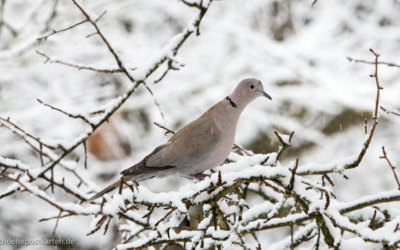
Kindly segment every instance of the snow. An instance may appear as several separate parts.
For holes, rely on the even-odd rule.
[[[270,210],[274,207],[273,206],[270,202],[264,202],[254,206],[250,209],[246,211],[243,215],[243,223],[245,224],[253,219],[258,217],[261,214],[265,213],[265,211],[272,211]]]
[[[341,158],[342,159],[335,159],[329,162],[325,163],[321,163],[309,162],[305,164],[298,167],[297,173],[301,174],[304,173],[316,171],[330,171],[340,173],[343,171],[345,166],[357,160],[358,156],[358,154],[353,154],[353,155]]]
[[[23,163],[19,160],[17,160],[9,158],[5,158],[0,156],[0,165],[13,167],[17,167],[26,170],[30,169],[30,166]]]
[[[267,249],[274,250],[285,249],[290,248],[292,238],[290,236],[286,238],[286,239],[272,245]],[[314,223],[310,223],[301,230],[296,232],[293,236],[293,240],[294,239],[300,238],[307,234],[310,230],[312,230],[317,227],[316,223],[312,222]]]
[[[371,114],[375,106],[376,87],[369,75],[374,73],[373,65],[349,62],[346,57],[375,60],[368,49],[372,48],[381,54],[380,61],[398,63],[400,12],[399,1],[384,0],[318,1],[313,8],[310,2],[290,1],[280,6],[274,16],[274,3],[266,1],[212,1],[186,0],[209,8],[200,25],[201,36],[191,35],[176,55],[172,52],[184,34],[196,32],[194,25],[199,11],[178,1],[147,0],[123,1],[86,1],[84,7],[94,19],[107,9],[107,14],[98,21],[99,26],[127,68],[138,68],[128,72],[137,80],[144,80],[156,62],[170,59],[179,71],[170,71],[161,83],[153,84],[163,73],[165,65],[156,71],[145,81],[155,94],[153,98],[142,85],[120,106],[134,86],[123,74],[103,74],[52,63],[43,64],[44,59],[35,52],[42,51],[55,60],[106,69],[118,68],[114,59],[97,36],[85,37],[94,32],[89,23],[52,36],[39,43],[37,38],[81,21],[83,16],[69,1],[38,1],[15,0],[6,2],[1,17],[19,33],[15,37],[4,25],[0,27],[0,116],[12,121],[50,146],[68,148],[86,140],[93,128],[80,119],[74,119],[36,103],[38,98],[75,115],[81,115],[94,124],[103,120],[110,111],[120,108],[99,130],[111,124],[120,135],[100,134],[111,146],[102,150],[122,153],[101,161],[94,148],[87,147],[88,170],[84,168],[84,148],[80,145],[54,168],[54,181],[85,197],[89,197],[89,191],[99,190],[117,178],[119,172],[140,160],[155,147],[168,139],[162,130],[151,124],[156,121],[175,131],[195,118],[232,91],[238,81],[245,77],[256,77],[262,80],[266,91],[273,97],[273,102],[257,99],[243,113],[237,128],[236,143],[255,155],[245,157],[233,152],[228,158],[233,162],[215,168],[216,173],[200,182],[170,177],[164,180],[153,179],[142,183],[137,190],[124,189],[121,195],[115,192],[106,196],[103,212],[114,217],[112,221],[128,235],[138,232],[139,226],[128,220],[124,222],[115,215],[120,209],[129,207],[129,201],[158,203],[177,209],[157,228],[166,240],[165,231],[170,230],[171,237],[201,239],[203,232],[183,229],[179,234],[168,228],[178,227],[185,215],[195,219],[193,208],[188,209],[181,199],[199,194],[191,201],[196,204],[211,200],[225,188],[235,184],[239,179],[261,176],[289,184],[293,159],[300,158],[293,192],[310,201],[309,210],[322,212],[332,234],[338,234],[329,222],[332,218],[350,229],[358,232],[359,236],[347,232],[341,237],[335,238],[343,249],[377,249],[380,243],[366,243],[363,239],[385,239],[390,243],[400,240],[399,232],[394,233],[400,214],[397,203],[375,205],[382,211],[387,210],[392,217],[385,227],[374,231],[367,227],[375,211],[372,207],[341,215],[337,212],[378,199],[387,199],[398,196],[397,187],[391,171],[386,162],[378,158],[382,154],[381,147],[385,146],[394,165],[398,166],[400,145],[398,138],[399,117],[379,110],[379,123],[375,135],[364,159],[358,168],[347,171],[344,166],[355,161],[367,137],[364,132],[364,119],[368,119],[368,129],[372,126]],[[211,230],[207,232],[219,238],[228,237],[226,243],[217,243],[227,248],[236,247],[237,235],[234,230],[244,231],[259,226],[272,227],[281,223],[301,220],[309,216],[303,212],[284,218],[274,217],[281,205],[291,207],[296,201],[267,186],[251,183],[247,200],[231,194],[216,203],[225,214],[237,214],[243,209],[241,222],[232,222],[233,231],[221,232]],[[20,181],[36,195],[45,197],[66,209],[82,213],[98,214],[101,206],[91,204],[79,205],[77,199],[56,187],[54,195],[43,179],[31,183],[28,175],[36,179],[43,169],[39,155],[17,135],[18,131],[0,122],[0,172],[5,164],[19,169],[4,172],[12,179],[21,174]],[[1,235],[40,237],[52,234],[54,222],[38,223],[39,218],[58,215],[58,211],[27,192],[17,192],[0,203],[2,222],[7,226],[0,230]],[[100,217],[61,218],[57,231],[67,237],[71,236],[87,248],[126,248],[138,246],[158,237],[154,231],[139,234],[139,240],[124,244],[113,241],[111,233],[86,236]],[[399,112],[399,68],[379,65],[379,75],[383,88],[379,104],[390,112]],[[287,231],[256,232],[263,248],[291,247]],[[290,131],[295,131],[291,145],[276,163],[278,143],[274,130],[288,143]],[[329,175],[335,183],[335,187],[323,186],[319,176],[310,177],[305,174],[314,171],[331,171],[338,174]],[[59,157],[63,149],[53,151],[43,146],[43,160],[46,167]],[[140,223],[147,223],[147,219],[142,217],[147,210],[145,206],[125,212]],[[23,187],[8,180],[0,179],[1,194]],[[282,31],[283,41],[276,40],[274,32],[287,18],[291,21]],[[211,207],[205,204],[202,208],[203,215],[202,226],[209,224]],[[154,226],[158,217],[170,212],[161,208],[150,218],[149,223]],[[209,193],[202,190],[218,183],[218,170],[224,183]],[[299,237],[314,225],[310,223],[294,234]],[[327,200],[321,189],[334,193],[327,208]],[[255,191],[267,194],[269,201],[254,196]],[[355,226],[347,218],[359,218],[363,221]],[[213,247],[213,240],[206,238],[204,247]],[[271,220],[254,220],[259,215],[267,215]],[[100,110],[107,112],[91,117],[89,113]],[[375,219],[384,222],[383,213],[378,212]],[[255,248],[256,244],[246,237],[244,241]],[[52,17],[53,5],[57,2],[56,15]],[[155,103],[154,98],[160,105],[164,118]],[[259,165],[269,156],[265,166]],[[35,140],[25,138],[36,146]],[[45,177],[51,178],[50,170]]]
[[[285,144],[290,144],[290,135],[281,134],[279,135]]]

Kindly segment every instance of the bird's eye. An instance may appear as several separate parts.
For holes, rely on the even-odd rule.
[[[250,89],[254,89],[254,85],[250,85]]]

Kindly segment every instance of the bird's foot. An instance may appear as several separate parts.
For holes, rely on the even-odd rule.
[[[206,174],[200,173],[196,174],[189,175],[191,176],[191,177],[199,181],[201,181],[205,179],[205,178],[211,176]]]

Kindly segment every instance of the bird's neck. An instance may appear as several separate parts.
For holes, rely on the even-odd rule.
[[[225,99],[226,99],[233,108],[237,108],[237,103],[232,100],[228,95]]]
[[[233,94],[227,96],[223,102],[225,103],[226,110],[226,114],[227,114],[231,122],[233,122],[235,125],[244,109],[247,105],[247,102],[244,102],[243,98]]]
[[[250,99],[246,96],[241,95],[235,92],[233,92],[233,93],[225,98],[226,100],[233,110],[234,111],[238,112],[239,116],[244,109],[252,100],[248,100]]]

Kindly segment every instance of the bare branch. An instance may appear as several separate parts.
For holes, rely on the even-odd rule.
[[[359,156],[358,156],[357,160],[352,163],[345,166],[346,169],[354,168],[358,166],[361,162],[369,146],[374,135],[375,130],[377,126],[378,122],[379,103],[380,99],[380,92],[383,88],[380,85],[379,79],[378,76],[378,68],[379,60],[378,62],[379,55],[372,49],[370,49],[371,53],[375,56],[375,72],[371,77],[375,78],[376,88],[376,93],[375,108],[373,117],[373,124],[368,137],[364,144],[364,146],[360,152]]]
[[[44,62],[45,63],[52,63],[59,64],[75,68],[79,70],[87,70],[94,71],[100,73],[121,73],[124,71],[120,69],[102,69],[89,66],[80,65],[72,63],[59,60],[54,60],[52,59],[47,55],[43,52],[37,50],[36,53],[42,56],[46,59]],[[136,68],[132,68],[133,71]]]
[[[340,169],[350,169],[358,167],[367,151],[374,135],[375,130],[378,124],[378,117],[380,97],[380,92],[383,88],[380,85],[378,74],[379,55],[372,49],[369,50],[375,57],[375,61],[374,65],[375,73],[369,76],[375,78],[376,90],[375,108],[374,110],[372,120],[373,118],[373,124],[370,130],[367,138],[364,143],[362,148],[355,160],[354,160],[349,163],[343,165],[345,166],[339,166]],[[301,167],[299,173],[301,175],[315,175],[326,174],[330,173],[337,172],[337,166],[332,167],[334,168],[322,170],[305,171],[301,171]],[[365,127],[367,125],[364,125],[364,129]]]
[[[82,24],[87,22],[87,20],[83,20],[70,26],[66,28],[58,30],[52,30],[52,32],[47,35],[37,38],[38,41],[41,41],[46,40],[51,36],[58,33],[62,33],[63,32],[74,28]]]
[[[59,112],[71,118],[78,119],[80,119],[89,125],[93,128],[94,128],[95,124],[94,124],[86,117],[80,114],[77,115],[69,113],[65,111],[55,107],[49,104],[43,102],[42,100],[38,99],[36,100],[41,104]]]
[[[155,84],[163,80],[166,76],[169,71],[172,70],[176,71],[180,69],[179,67],[184,67],[183,66],[185,65],[183,64],[178,65],[180,66],[178,67],[175,66],[173,66],[174,60],[169,58],[167,63],[167,67],[166,69],[158,79],[154,81]]]
[[[358,63],[370,64],[374,65],[377,63],[374,61],[369,61],[361,59],[357,59],[349,57],[346,58],[351,62]],[[393,63],[383,62],[379,62],[376,64],[380,64],[385,65],[391,67],[399,67],[400,69],[400,65]]]
[[[87,144],[86,146],[87,141],[86,140],[83,144],[84,150],[84,166],[86,170],[87,168]]]
[[[40,174],[40,176],[44,175],[48,171],[58,164],[61,160],[77,148],[80,144],[84,143],[87,139],[99,126],[105,122],[116,112],[144,81],[147,78],[165,62],[169,57],[165,55],[157,60],[150,68],[146,70],[145,78],[136,81],[133,77],[124,66],[124,65],[115,51],[100,30],[95,21],[91,19],[88,13],[78,4],[76,0],[72,0],[75,5],[85,17],[92,25],[95,29],[97,33],[110,52],[113,56],[119,67],[131,82],[133,83],[128,89],[124,95],[117,99],[117,102],[113,104],[113,106],[105,112],[104,112],[102,117],[97,123],[92,126],[92,131],[84,134],[75,140],[75,143],[67,149],[65,149],[64,153],[59,156],[57,160],[54,161],[45,168]],[[182,45],[193,32],[192,26],[197,27],[200,23],[207,10],[207,8],[200,10],[198,16],[194,20],[190,22],[189,27],[191,28],[186,28],[179,36],[179,40],[174,39],[175,43],[173,47],[169,46],[174,56],[175,56]],[[209,4],[212,2],[210,0]]]
[[[393,114],[397,116],[400,116],[400,113],[398,112],[393,111],[389,110],[388,109],[383,107],[384,106],[380,106],[381,110],[389,114]]]
[[[201,9],[202,7],[200,3],[200,5],[196,2],[190,2],[190,0],[181,0],[181,2],[190,7],[193,7]]]
[[[107,12],[107,10],[106,10],[101,14],[99,16],[95,21],[96,24]]]
[[[295,164],[295,165],[291,171],[292,174],[291,175],[290,182],[288,188],[291,192],[293,190],[295,179],[296,173],[298,166],[299,161],[297,157]]]
[[[4,27],[8,29],[12,34],[15,38],[18,34],[18,33],[16,29],[12,27],[9,23],[4,20],[4,12],[6,0],[1,0],[0,3],[0,32],[1,34],[1,29]]]
[[[88,13],[78,4],[76,0],[72,0],[75,6],[79,9],[82,14],[86,19],[93,27],[109,51],[113,56],[119,68],[129,79],[133,84],[136,81],[124,66],[121,60],[113,48],[100,30],[96,22],[97,18],[96,20],[92,20]]]
[[[280,134],[276,131],[274,131],[274,135],[275,134],[282,145],[279,149],[277,154],[276,159],[275,161],[278,162],[282,155],[285,150],[291,146],[291,144],[290,143],[294,134],[294,131],[291,132],[288,138],[288,140],[284,140]]]
[[[234,144],[233,149],[238,151],[240,154],[250,156],[252,155],[249,151],[240,146],[236,144]]]
[[[32,139],[38,143],[40,145],[45,146],[45,147],[53,150],[56,149],[56,148],[45,143],[44,143],[38,138],[32,135],[24,130],[16,124],[12,122],[11,122],[9,118],[5,119],[1,117],[0,118],[0,124],[2,124],[6,127],[10,129],[12,129],[12,131],[21,136],[24,136],[28,138]],[[37,151],[40,152],[40,151],[41,150]],[[35,149],[37,149],[36,147]],[[9,125],[11,126],[8,126]]]
[[[165,135],[170,134],[168,133],[172,134],[175,134],[175,131],[171,130],[164,126],[156,122],[154,122],[155,125],[160,128],[164,130],[165,130]]]
[[[400,184],[396,169],[394,165],[393,165],[389,159],[385,150],[385,148],[386,147],[382,146],[382,150],[383,156],[380,156],[381,159],[385,159],[390,167],[392,171],[394,177],[398,186],[399,191],[400,189]]]
[[[154,103],[158,109],[162,118],[164,119],[164,114],[161,107],[160,103],[159,103],[150,87],[144,82],[143,83],[144,85],[148,91],[151,95],[153,99]]]

